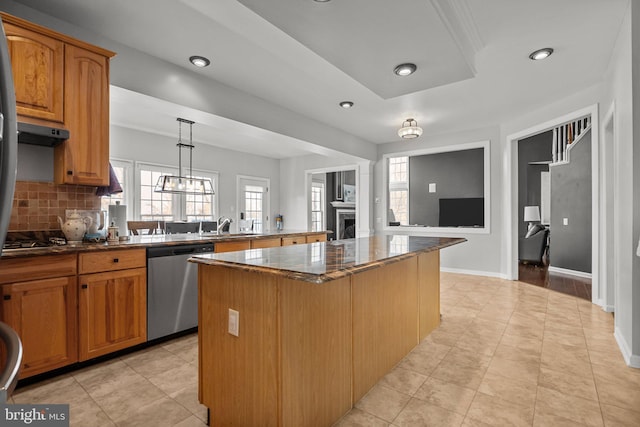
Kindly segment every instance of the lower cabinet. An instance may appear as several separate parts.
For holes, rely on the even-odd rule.
[[[78,360],[76,307],[77,297],[76,276],[35,280],[2,285],[2,302],[3,320],[17,332],[23,344],[23,364],[21,369],[20,378],[24,378],[74,363]]]
[[[146,341],[146,311],[147,307],[146,294],[146,267],[117,270],[117,263],[108,271],[89,274],[79,274],[79,360],[83,361],[129,347]],[[129,261],[137,259],[144,265],[144,250],[132,250],[130,251],[118,251],[118,256]],[[79,265],[89,264],[96,265],[96,263],[87,263],[83,257],[102,257],[112,259],[112,255],[106,254],[80,254]],[[124,261],[121,265],[128,264]]]
[[[0,290],[2,297],[0,308],[0,319],[13,328],[19,335],[23,345],[23,362],[20,373],[20,378],[24,378],[75,363],[78,359],[77,334],[77,254],[63,254],[20,258],[0,258]]]

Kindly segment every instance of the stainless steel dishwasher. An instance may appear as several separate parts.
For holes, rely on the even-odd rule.
[[[213,242],[203,244],[190,244],[147,248],[147,339],[151,340],[163,337],[192,328],[197,327],[197,265],[186,261],[194,254],[213,252],[214,248]]]

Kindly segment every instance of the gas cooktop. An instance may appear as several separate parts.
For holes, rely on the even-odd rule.
[[[13,241],[5,242],[3,246],[3,250],[20,249],[25,249],[42,248],[49,247],[53,246],[66,245],[66,239],[57,237],[52,237],[47,240],[17,240]]]

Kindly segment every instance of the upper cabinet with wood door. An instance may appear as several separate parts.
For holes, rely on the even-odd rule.
[[[20,121],[69,129],[70,139],[56,146],[54,154],[54,181],[59,184],[75,184],[93,186],[109,185],[109,61],[114,53],[10,15],[0,12],[8,40],[16,92],[18,117]]]
[[[35,31],[6,22],[4,26],[12,65],[16,99],[17,113],[23,121],[42,124],[50,122],[55,125],[60,126],[64,123],[63,97],[64,93],[64,43]],[[2,15],[3,21],[6,15]]]
[[[56,182],[63,183],[101,186],[109,184],[108,162],[109,158],[109,60],[104,56],[76,46],[66,45],[65,53],[65,124],[70,131],[69,139],[55,148],[55,173]]]

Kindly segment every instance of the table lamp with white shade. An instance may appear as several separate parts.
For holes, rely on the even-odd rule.
[[[524,209],[524,221],[529,223],[528,228],[529,231],[532,228],[534,224],[532,223],[537,222],[541,221],[539,206],[525,206]]]

